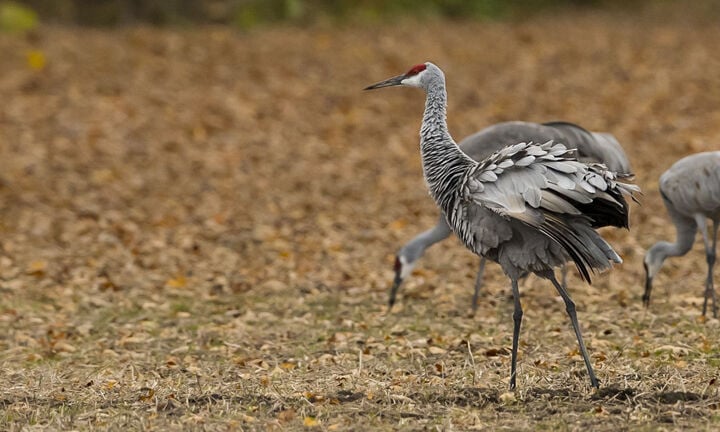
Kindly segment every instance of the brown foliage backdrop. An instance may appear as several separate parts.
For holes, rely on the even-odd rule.
[[[717,52],[720,29],[700,17],[684,18],[678,13],[660,16],[568,12],[517,23],[400,22],[394,25],[268,29],[247,34],[212,27],[181,31],[141,28],[114,30],[43,28],[27,37],[0,34],[0,219],[0,424],[15,431],[28,424],[60,429],[122,428],[328,428],[440,429],[499,428],[601,429],[714,428],[718,422],[718,320],[698,320],[705,269],[700,243],[687,257],[670,261],[658,279],[651,310],[641,308],[642,254],[653,241],[675,235],[657,194],[657,178],[675,159],[693,152],[718,149],[720,141],[720,61]],[[632,230],[606,233],[626,261],[588,287],[571,277],[570,286],[603,389],[591,392],[562,303],[547,285],[530,278],[523,287],[525,312],[518,393],[506,394],[512,319],[506,279],[492,266],[477,316],[466,316],[477,260],[453,239],[428,251],[394,314],[384,315],[394,251],[414,234],[434,224],[437,213],[423,185],[416,142],[424,97],[410,89],[365,94],[361,88],[428,59],[442,66],[448,78],[450,129],[458,139],[497,121],[564,119],[616,135],[626,148],[645,194],[642,206],[632,207]]]

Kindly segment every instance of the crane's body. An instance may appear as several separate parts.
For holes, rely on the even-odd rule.
[[[431,62],[415,66],[407,73],[367,87],[371,89],[400,85],[423,88],[427,94],[420,134],[420,146],[423,171],[431,195],[445,216],[450,227],[466,247],[477,254],[498,262],[511,281],[514,303],[510,387],[515,388],[518,341],[522,314],[517,280],[530,271],[551,281],[564,301],[593,386],[599,387],[581,335],[574,304],[566,291],[555,278],[554,268],[572,260],[583,279],[590,281],[590,272],[603,270],[622,260],[612,248],[593,228],[605,226],[628,226],[628,206],[624,196],[639,190],[636,186],[617,182],[614,174],[601,165],[580,163],[562,144],[544,143],[519,143],[504,147],[478,162],[463,153],[449,134],[446,118],[446,94],[444,73]]]
[[[582,161],[604,163],[610,171],[628,174],[631,170],[628,159],[623,149],[613,135],[606,133],[590,132],[575,124],[567,122],[549,122],[543,124],[519,121],[513,121],[495,124],[467,137],[458,143],[461,150],[476,162],[488,157],[494,152],[506,146],[524,142],[542,143],[552,141],[563,143],[567,148],[576,149],[578,158]],[[388,303],[390,309],[394,305],[399,287],[410,274],[427,248],[449,237],[452,232],[446,221],[445,217],[441,214],[437,223],[434,227],[417,235],[397,252],[394,269],[395,275]],[[482,284],[486,258],[481,258],[475,284],[471,310],[476,311],[480,288]],[[563,266],[563,285],[565,285],[565,270]]]
[[[688,156],[679,160],[660,176],[659,186],[663,201],[677,231],[677,237],[674,243],[662,241],[655,244],[649,249],[645,257],[646,283],[643,298],[645,305],[649,306],[653,278],[660,269],[665,259],[672,256],[683,256],[692,248],[696,232],[700,231],[703,237],[708,267],[704,296],[702,315],[706,314],[708,300],[712,299],[713,316],[717,317],[716,296],[713,281],[713,270],[716,258],[717,235],[720,222],[720,151],[700,153]],[[712,235],[708,236],[707,219],[712,220]]]

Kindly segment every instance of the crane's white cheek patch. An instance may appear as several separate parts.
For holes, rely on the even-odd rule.
[[[401,268],[400,276],[403,280],[404,279],[410,276],[416,264],[415,262],[411,263],[408,263],[406,258],[404,257],[399,257],[400,261],[402,265]]]
[[[419,73],[421,74],[414,75],[410,77],[406,78],[401,81],[402,84],[408,86],[420,87],[420,75],[423,73]]]

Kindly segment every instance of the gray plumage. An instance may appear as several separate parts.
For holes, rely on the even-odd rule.
[[[543,143],[551,140],[562,143],[572,149],[576,149],[578,159],[584,162],[595,162],[605,164],[611,172],[631,173],[630,163],[624,151],[613,135],[606,133],[590,132],[573,123],[556,121],[542,124],[518,121],[511,121],[493,125],[463,139],[458,145],[463,152],[476,161],[480,161],[503,147],[521,142],[530,142]],[[427,248],[449,237],[452,232],[442,213],[434,227],[417,235],[400,249],[397,253],[394,267],[395,275],[388,302],[389,310],[394,306],[398,290],[404,280],[408,277]],[[486,258],[482,257],[475,282],[472,304],[472,311],[476,311],[480,288],[482,284]],[[566,267],[562,266],[562,284],[566,287]]]
[[[628,226],[628,206],[624,196],[640,190],[636,186],[617,182],[616,175],[599,164],[587,164],[577,161],[573,151],[551,141],[544,143],[520,143],[504,147],[478,163],[461,151],[448,132],[446,118],[446,94],[444,73],[431,62],[413,67],[408,73],[366,87],[370,89],[400,85],[418,87],[426,90],[426,103],[420,133],[420,143],[423,171],[431,195],[445,216],[451,229],[470,250],[499,263],[511,281],[514,303],[510,387],[515,388],[517,356],[522,310],[517,280],[529,271],[550,280],[564,301],[593,386],[599,387],[581,335],[574,304],[566,291],[556,280],[553,269],[572,259],[584,280],[590,281],[590,272],[603,270],[622,260],[593,228],[605,226]]]
[[[704,296],[702,315],[706,315],[708,300],[712,298],[713,317],[717,317],[716,295],[713,282],[713,270],[716,258],[717,235],[720,221],[720,151],[700,153],[688,156],[679,160],[661,175],[659,185],[664,204],[676,228],[677,236],[675,243],[661,241],[653,245],[646,254],[644,262],[646,274],[645,291],[643,297],[644,306],[649,306],[653,279],[667,257],[683,256],[692,248],[696,232],[700,231],[703,237],[708,268]],[[708,237],[707,218],[712,221],[712,238]]]

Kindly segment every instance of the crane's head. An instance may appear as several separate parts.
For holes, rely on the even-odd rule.
[[[430,78],[433,76],[442,76],[442,71],[436,66],[429,62],[414,65],[409,71],[404,74],[396,76],[366,87],[364,90],[369,90],[398,85],[415,87],[426,88]]]

